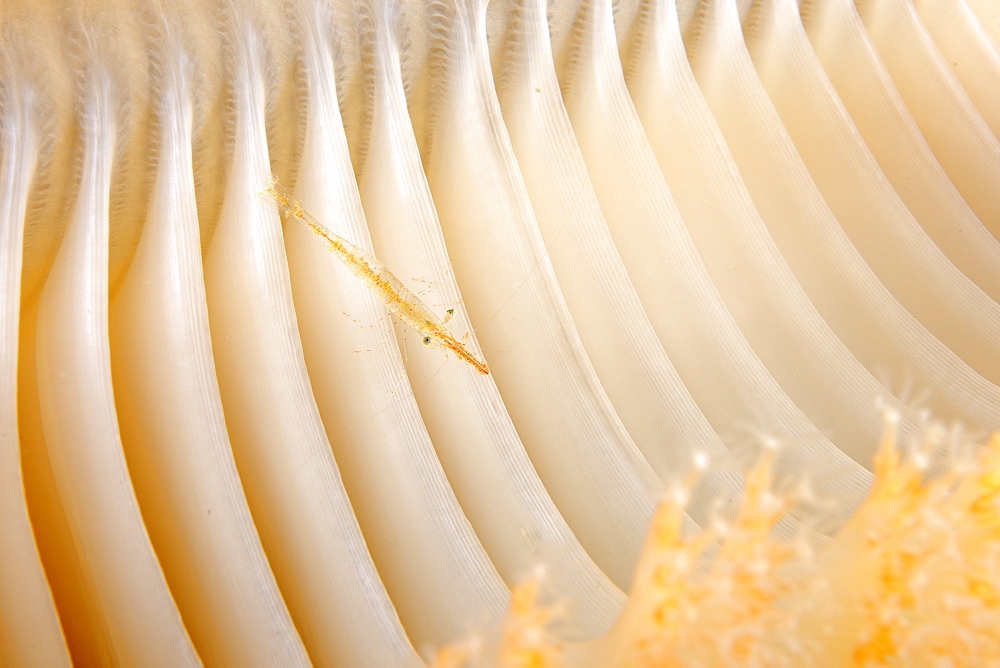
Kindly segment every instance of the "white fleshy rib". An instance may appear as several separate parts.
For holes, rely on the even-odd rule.
[[[61,666],[69,664],[59,623],[30,526],[22,474],[17,405],[19,323],[23,238],[28,195],[38,158],[39,131],[31,114],[36,111],[33,92],[19,81],[13,72],[7,70],[6,90],[0,91],[0,268],[0,419],[0,534],[0,615],[0,663]]]
[[[108,267],[109,203],[116,134],[108,73],[98,69],[86,86],[80,121],[82,156],[79,169],[79,190],[60,246],[39,297],[35,341],[40,416],[48,458],[79,560],[86,594],[86,611],[97,618],[101,661],[169,666],[198,665],[199,660],[182,622],[149,539],[133,489],[122,448],[112,386],[108,324]]]

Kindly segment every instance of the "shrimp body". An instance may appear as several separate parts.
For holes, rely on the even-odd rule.
[[[279,189],[275,182],[264,191],[275,200],[284,214],[295,218],[307,225],[313,232],[325,240],[329,248],[346,267],[386,304],[390,312],[423,336],[423,344],[428,345],[438,345],[446,348],[471,365],[480,373],[489,374],[488,367],[445,329],[446,320],[437,316],[384,265],[372,255],[329,229],[302,208],[301,204]]]

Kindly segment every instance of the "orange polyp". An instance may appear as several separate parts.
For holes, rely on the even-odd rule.
[[[563,650],[562,644],[547,632],[546,628],[554,615],[556,608],[550,605],[541,605],[538,600],[539,578],[535,577],[513,587],[508,617],[504,625],[498,659],[499,665],[528,668],[541,668],[557,665],[559,657]]]

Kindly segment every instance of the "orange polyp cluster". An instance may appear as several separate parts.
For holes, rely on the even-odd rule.
[[[876,480],[870,498],[842,533],[854,532],[865,537],[863,559],[873,564],[874,576],[866,588],[860,629],[852,658],[861,665],[892,661],[931,662],[933,657],[959,665],[1000,659],[995,627],[1000,621],[996,595],[998,579],[1000,536],[996,530],[997,506],[997,436],[993,437],[967,472],[955,467],[926,482],[920,453],[903,461],[895,444],[895,425],[890,420],[888,433],[876,458]]]
[[[855,517],[863,525],[868,561],[876,566],[876,574],[863,603],[863,623],[853,655],[855,662],[862,665],[885,662],[899,655],[901,645],[909,630],[908,613],[914,608],[916,599],[912,584],[917,580],[918,570],[926,561],[926,556],[916,544],[907,545],[906,537],[922,520],[920,511],[931,494],[931,486],[921,486],[922,470],[911,460],[903,462],[895,445],[895,421],[891,419],[887,421],[888,429],[875,460],[875,481],[869,499]]]
[[[833,537],[813,555],[802,544],[775,540],[772,529],[792,505],[791,497],[772,491],[773,448],[767,448],[747,476],[742,502],[728,522],[718,521],[691,536],[683,535],[685,494],[663,500],[656,509],[636,568],[631,595],[618,621],[606,636],[583,644],[561,643],[547,631],[552,608],[538,605],[538,580],[516,586],[496,657],[483,665],[549,666],[798,665],[984,665],[1000,663],[1000,434],[995,435],[972,457],[954,457],[942,472],[930,478],[927,469],[944,431],[928,427],[925,442],[905,457],[897,445],[897,421],[887,414],[885,435],[875,459],[875,480],[867,500]]]
[[[537,576],[513,587],[509,612],[502,631],[497,664],[514,668],[540,668],[559,665],[564,644],[548,633],[547,628],[555,615],[556,606],[539,604],[539,594],[540,578]]]
[[[680,532],[683,507],[672,500],[661,503],[655,514],[650,536],[640,558],[630,599],[615,632],[616,662],[626,665],[673,665],[689,661],[746,665],[768,660],[767,640],[776,622],[774,603],[786,590],[776,570],[795,553],[791,546],[770,540],[769,533],[788,505],[787,500],[771,492],[771,467],[774,451],[768,448],[747,476],[743,502],[729,523],[717,522],[696,536],[682,539]],[[705,566],[705,551],[714,550]]]

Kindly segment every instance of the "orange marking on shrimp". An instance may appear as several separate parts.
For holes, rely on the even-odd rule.
[[[440,344],[446,347],[475,368],[480,373],[488,375],[489,371],[485,363],[476,358],[464,345],[444,330],[431,334],[426,334],[425,339],[429,337],[436,339]]]
[[[326,241],[329,248],[348,269],[357,276],[384,302],[391,312],[413,329],[423,335],[423,343],[440,345],[450,350],[483,374],[489,374],[488,367],[445,329],[444,325],[455,314],[453,309],[448,310],[444,319],[438,317],[387,268],[372,255],[327,228],[302,208],[301,203],[282,191],[276,181],[272,181],[265,192],[275,200],[284,214],[295,218],[307,225],[312,231]]]

